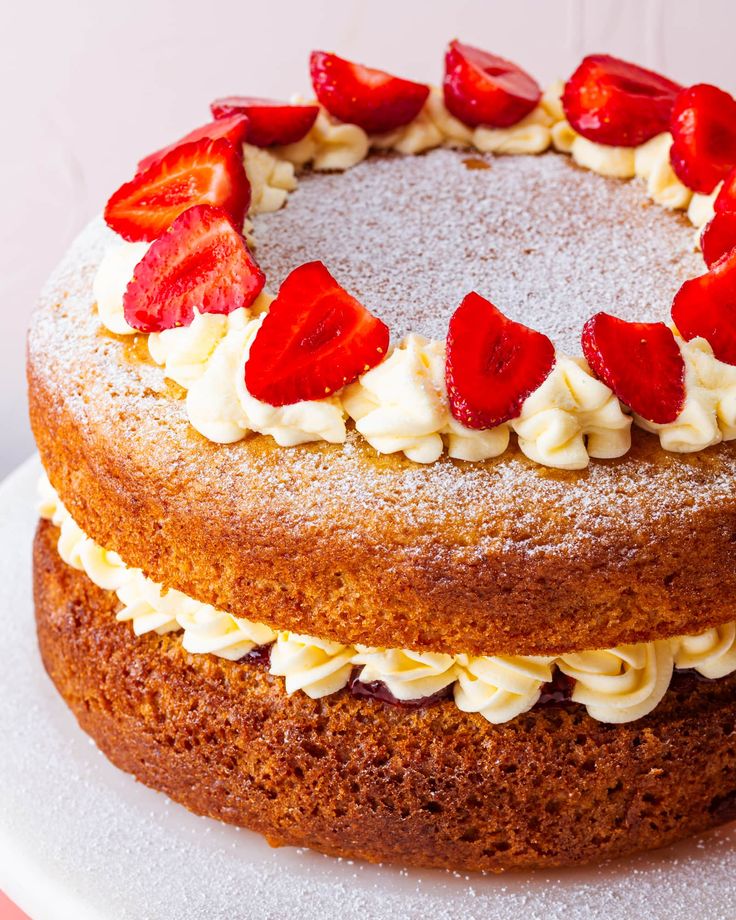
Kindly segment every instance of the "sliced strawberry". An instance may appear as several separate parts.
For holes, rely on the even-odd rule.
[[[251,347],[245,370],[246,389],[257,399],[275,406],[287,405],[306,400],[322,399],[351,382],[377,364],[386,356],[389,343],[389,328],[366,309],[339,285],[320,261],[299,265],[284,281]]]
[[[148,333],[189,325],[193,321],[195,308],[201,312],[227,314],[240,307],[250,306],[263,288],[266,277],[253,259],[244,239],[223,209],[206,205],[197,205],[180,214],[165,234],[154,242],[138,265],[124,295],[124,313],[126,321],[136,329]]]
[[[733,168],[723,180],[723,184],[714,202],[714,210],[717,212],[736,212],[736,168]]]
[[[568,121],[578,133],[590,140],[604,145],[632,147],[637,146],[668,129],[674,100],[682,87],[657,73],[608,55],[586,56],[566,84],[563,92],[562,103]]]
[[[637,414],[653,423],[664,424],[674,421],[681,411],[685,401],[684,362],[672,331],[663,323],[644,323],[628,322],[600,311],[587,321],[583,329],[582,344],[584,355],[593,372],[614,392],[617,397]]]
[[[703,229],[700,240],[703,256],[709,269],[736,245],[736,212],[730,211],[719,211]]]
[[[207,138],[212,139],[223,138],[229,141],[237,150],[244,142],[248,126],[248,120],[243,114],[234,114],[227,118],[223,118],[199,127],[179,140],[144,158],[138,164],[138,173],[143,172],[162,159],[168,153],[184,144]]]
[[[699,277],[686,281],[675,296],[672,307],[672,319],[683,338],[688,341],[701,335],[709,343],[716,358],[731,365],[736,365],[736,248],[732,248],[728,254],[714,264],[711,270]]]
[[[531,76],[513,63],[487,52],[454,40],[449,45],[445,58],[444,97],[446,106],[450,113],[468,126],[487,125],[497,127],[506,127],[517,123],[536,107],[541,97],[541,88]]]
[[[334,116],[344,122],[357,124],[368,133],[383,133],[407,124],[417,116],[429,94],[429,86],[396,77],[384,72],[351,62],[330,53],[315,51],[310,55],[310,69],[313,86],[319,102]]]
[[[238,114],[246,116],[248,120],[248,142],[259,147],[265,147],[295,143],[303,138],[313,126],[319,112],[319,107],[315,105],[293,105],[267,99],[233,96],[216,99],[210,106],[213,117],[218,120],[225,120]]]
[[[548,337],[508,318],[491,303],[472,291],[464,299],[450,320],[447,338],[446,361],[446,383],[452,415],[466,427],[474,429],[492,428],[519,416],[525,399],[545,381],[555,363],[554,347]]]
[[[132,180],[119,188],[107,202],[104,215],[109,226],[126,239],[131,241],[154,240],[169,227],[179,214],[197,204],[209,204],[221,207],[227,211],[237,226],[241,226],[250,202],[250,187],[240,153],[226,139],[203,139],[177,147]]]
[[[682,182],[693,191],[710,194],[719,182],[724,179],[736,165],[736,100],[727,93],[710,84],[697,84],[681,92],[675,101],[670,128],[673,138],[670,156],[673,169]]]

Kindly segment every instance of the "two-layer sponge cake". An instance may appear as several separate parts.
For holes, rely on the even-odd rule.
[[[37,632],[46,669],[81,724],[114,763],[197,812],[259,831],[274,844],[305,845],[332,854],[428,866],[490,870],[575,864],[660,846],[736,816],[736,449],[736,186],[736,101],[713,86],[681,87],[654,73],[603,55],[586,58],[569,81],[542,94],[533,78],[507,61],[454,41],[448,48],[442,92],[316,51],[310,64],[317,102],[290,104],[238,97],[213,102],[214,121],[141,162],[138,171],[75,242],[46,288],[30,331],[28,368],[32,422],[45,470],[34,556]]]

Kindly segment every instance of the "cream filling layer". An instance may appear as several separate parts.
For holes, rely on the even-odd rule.
[[[300,691],[315,699],[334,693],[348,685],[354,668],[362,667],[358,680],[365,684],[380,680],[399,701],[423,699],[451,687],[454,703],[463,712],[478,712],[490,723],[503,723],[532,708],[539,699],[544,684],[551,680],[555,666],[575,680],[572,700],[585,706],[589,714],[598,721],[613,723],[633,721],[652,711],[667,691],[674,667],[694,669],[707,678],[721,678],[736,670],[736,623],[715,627],[696,635],[552,657],[452,655],[342,644],[268,627],[203,604],[176,590],[166,589],[146,577],[141,570],[127,567],[117,553],[103,549],[79,528],[44,475],[39,486],[39,514],[59,528],[58,552],[65,563],[84,572],[99,588],[115,592],[121,604],[116,619],[131,624],[136,635],[181,631],[183,648],[193,654],[212,654],[231,660],[239,660],[257,646],[271,644],[270,673],[284,678],[287,695]]]

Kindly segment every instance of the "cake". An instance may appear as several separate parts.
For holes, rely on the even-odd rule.
[[[113,763],[197,813],[256,830],[274,845],[307,846],[328,854],[413,865],[488,871],[574,865],[656,848],[736,817],[736,171],[736,100],[713,86],[686,87],[609,55],[587,56],[569,79],[544,91],[519,66],[455,40],[447,48],[443,89],[408,81],[317,51],[310,58],[315,101],[227,97],[212,103],[213,121],[145,159],[68,251],[43,293],[28,338],[30,416],[45,472],[34,552],[34,588],[39,646],[46,670],[83,728]]]

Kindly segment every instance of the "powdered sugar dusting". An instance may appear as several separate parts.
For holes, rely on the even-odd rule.
[[[501,457],[472,465],[443,458],[430,465],[417,465],[397,455],[381,457],[352,430],[345,445],[314,444],[282,449],[265,436],[250,436],[240,443],[223,447],[201,439],[188,425],[184,403],[158,366],[138,359],[146,350],[133,348],[130,342],[103,331],[93,306],[92,279],[105,247],[116,239],[98,220],[79,237],[48,284],[30,331],[30,348],[35,370],[59,405],[66,405],[82,428],[109,445],[110,464],[135,465],[145,489],[157,482],[175,508],[187,515],[192,493],[221,497],[221,514],[237,516],[239,507],[261,515],[265,529],[278,517],[309,540],[323,531],[324,520],[338,521],[342,540],[385,550],[380,537],[398,518],[403,526],[402,542],[387,549],[397,567],[414,556],[426,559],[428,552],[438,567],[483,561],[488,555],[508,552],[559,555],[562,560],[594,548],[597,555],[639,529],[644,543],[659,520],[686,526],[714,507],[723,512],[733,506],[736,447],[731,443],[687,456],[663,452],[653,436],[635,430],[632,451],[617,461],[593,461],[587,470],[571,472],[548,469],[529,461],[513,446]],[[522,157],[507,162],[527,163]]]
[[[683,281],[704,271],[702,257],[693,249],[694,230],[683,214],[668,212],[648,199],[642,182],[608,179],[578,168],[564,155],[497,157],[472,154],[473,169],[467,167],[468,152],[439,149],[419,157],[375,156],[343,174],[306,174],[282,211],[256,217],[257,255],[273,290],[298,263],[321,258],[341,283],[390,325],[395,340],[412,331],[444,340],[448,319],[466,293],[475,289],[513,317],[548,334],[562,350],[579,355],[581,326],[594,313],[602,309],[630,320],[667,320],[672,297]]]

